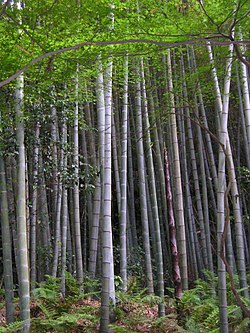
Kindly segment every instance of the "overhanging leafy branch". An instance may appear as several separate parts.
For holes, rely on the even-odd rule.
[[[41,55],[35,58],[28,64],[6,79],[0,82],[0,88],[10,83],[20,75],[30,69],[34,65],[44,59],[52,57],[67,52],[80,49],[84,47],[93,46],[105,46],[114,45],[137,44],[141,43],[144,44],[148,44],[155,45],[161,47],[172,48],[184,45],[206,46],[208,41],[211,45],[218,46],[226,46],[230,44],[236,45],[236,46],[244,44],[245,45],[249,45],[250,41],[245,41],[247,40],[241,41],[235,40],[221,41],[212,39],[202,38],[190,40],[182,41],[170,43],[162,41],[156,41],[148,39],[132,39],[113,41],[88,41],[71,46],[62,48],[57,50],[48,52]],[[250,67],[250,63],[247,62],[247,66]],[[241,59],[238,60],[242,61]]]

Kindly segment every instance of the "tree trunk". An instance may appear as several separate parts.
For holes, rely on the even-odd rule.
[[[33,153],[33,173],[32,186],[33,186],[31,206],[30,231],[30,269],[31,289],[35,288],[36,280],[36,250],[37,244],[36,239],[37,229],[36,231],[37,221],[37,212],[38,184],[38,180],[39,158],[39,142],[40,128],[40,124],[38,120],[35,125],[35,141]]]
[[[177,128],[175,110],[175,104],[174,97],[172,76],[171,61],[170,51],[168,51],[167,60],[168,72],[168,90],[170,95],[171,115],[170,113],[171,134],[173,149],[174,161],[173,159],[174,173],[175,192],[174,194],[176,198],[176,221],[177,233],[178,247],[180,263],[180,267],[182,282],[182,286],[184,290],[188,290],[188,280],[187,261],[186,238],[184,218],[183,200],[182,187],[182,180],[180,167],[179,148],[177,134]]]
[[[66,269],[67,253],[66,254],[67,248],[67,244],[68,212],[68,191],[67,186],[64,181],[64,183],[62,187],[62,221],[61,242],[61,291],[64,298],[65,296],[65,273]],[[67,171],[67,153],[66,149],[67,139],[67,128],[66,119],[63,119],[62,130],[62,148],[63,152],[62,156],[63,160],[63,169]]]
[[[79,203],[80,205],[79,190],[79,135],[78,130],[79,112],[78,89],[79,89],[78,84],[79,86],[78,79],[79,66],[77,63],[76,84],[75,88],[76,96],[76,102],[74,112],[74,122],[73,135],[74,149],[73,153],[74,173],[74,177],[73,198],[74,206],[73,210],[74,214],[75,247],[76,263],[76,277],[80,285],[83,280],[83,265],[82,252],[81,235],[80,214],[80,210]]]
[[[164,288],[163,265],[162,249],[161,236],[161,232],[160,227],[158,207],[156,187],[155,174],[152,151],[152,143],[150,133],[150,126],[148,112],[148,106],[146,90],[146,86],[144,74],[144,67],[143,60],[141,60],[141,66],[142,88],[142,94],[144,110],[144,114],[143,114],[145,129],[144,131],[146,135],[145,145],[147,153],[148,169],[148,176],[150,191],[150,196],[152,208],[152,214],[155,233],[156,258],[157,274],[157,290],[160,297],[164,300]],[[163,301],[159,305],[159,309],[158,313],[160,317],[165,315],[165,309]]]
[[[166,150],[165,148],[164,153],[165,176],[166,191],[168,210],[168,220],[170,239],[170,243],[172,259],[172,269],[173,279],[175,291],[175,296],[177,299],[181,299],[182,295],[182,287],[180,269],[179,264],[179,260],[177,244],[176,233],[174,214],[173,210],[172,193],[170,179],[170,173],[167,149]]]
[[[105,149],[103,173],[103,218],[101,231],[102,247],[102,280],[101,303],[101,309],[100,332],[103,333],[108,333],[108,327],[112,313],[110,306],[114,306],[115,302],[114,279],[113,254],[113,250],[111,216],[111,203],[112,197],[111,193],[112,191],[111,184],[112,186],[111,167],[112,161],[111,150],[111,132],[112,124],[111,120],[112,106],[112,61],[109,61],[108,66],[105,72],[105,123]]]
[[[16,207],[17,221],[18,255],[19,269],[19,287],[20,305],[21,319],[24,321],[23,326],[23,333],[29,333],[30,329],[30,285],[29,276],[28,251],[26,221],[26,195],[25,172],[26,168],[25,159],[24,130],[23,101],[24,80],[23,76],[18,76],[16,84],[16,89],[14,94],[15,100],[15,107],[17,127],[16,131],[16,135],[18,154],[18,168],[17,181],[18,185],[17,194],[17,209]]]
[[[122,145],[121,152],[121,198],[120,221],[120,272],[123,283],[122,287],[123,291],[127,291],[127,210],[128,206],[127,201],[127,188],[128,184],[127,179],[127,153],[128,137],[127,139],[128,133],[128,57],[126,57],[124,65],[125,74],[124,77],[123,105],[122,108],[122,138],[121,147]]]
[[[139,68],[137,68],[137,76],[138,74],[136,85],[136,117],[137,121],[136,128],[136,134],[137,142],[136,140],[137,151],[138,161],[137,159],[138,166],[139,182],[140,200],[141,220],[142,224],[143,240],[145,255],[146,276],[147,286],[147,290],[150,294],[154,292],[153,282],[152,265],[150,247],[149,232],[148,211],[147,202],[145,172],[145,162],[143,142],[142,117],[142,112],[141,89],[141,85],[139,80],[140,76]]]
[[[1,231],[3,236],[2,240],[3,262],[4,276],[5,301],[6,315],[6,323],[8,324],[14,322],[14,293],[12,263],[12,249],[11,234],[9,222],[8,209],[8,204],[6,184],[6,180],[4,160],[3,158],[2,151],[0,151],[0,197],[1,219]]]

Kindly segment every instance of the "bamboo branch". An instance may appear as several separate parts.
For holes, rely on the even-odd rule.
[[[145,44],[149,44],[163,47],[168,48],[173,48],[181,45],[185,45],[206,46],[209,41],[211,45],[222,46],[226,46],[231,44],[236,45],[240,45],[242,44],[249,45],[250,41],[239,41],[235,40],[221,41],[217,41],[213,39],[200,38],[198,39],[190,40],[170,43],[166,42],[157,41],[146,39],[133,39],[114,41],[96,41],[89,42],[89,41],[77,44],[72,46],[66,47],[53,51],[48,52],[41,55],[35,58],[28,64],[6,79],[0,82],[0,88],[10,83],[20,75],[30,69],[34,65],[44,59],[67,52],[80,49],[84,47],[91,46],[102,46],[115,45],[136,44],[141,43]],[[250,65],[247,61],[247,66],[250,67]],[[238,60],[242,61],[241,56]]]

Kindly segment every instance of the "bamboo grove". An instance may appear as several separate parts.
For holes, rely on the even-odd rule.
[[[30,306],[32,291],[38,282],[44,281],[48,275],[61,278],[61,294],[65,297],[65,272],[71,272],[81,285],[85,277],[101,279],[101,313],[100,332],[107,333],[112,309],[116,302],[115,277],[119,276],[122,282],[121,289],[126,291],[132,277],[136,276],[149,294],[155,294],[162,298],[158,310],[159,316],[165,316],[164,296],[171,287],[177,299],[181,298],[183,291],[192,288],[194,281],[210,275],[214,297],[218,294],[220,313],[220,333],[229,332],[228,323],[226,283],[229,275],[230,286],[245,318],[250,315],[241,297],[248,298],[248,280],[250,257],[249,187],[250,181],[250,113],[248,43],[219,45],[223,41],[228,41],[225,31],[230,31],[231,40],[245,41],[248,1],[232,1],[225,10],[224,2],[206,1],[113,1],[87,2],[48,1],[41,5],[34,1],[12,4],[2,1],[0,29],[6,34],[1,39],[1,80],[5,79],[41,54],[82,42],[115,41],[150,35],[151,27],[155,40],[173,42],[172,36],[182,31],[210,36],[217,34],[218,45],[210,39],[198,46],[193,43],[186,43],[181,34],[176,41],[184,43],[177,47],[158,46],[145,43],[136,43],[105,46],[88,46],[42,59],[28,70],[21,73],[9,84],[1,87],[0,94],[1,137],[0,154],[1,259],[0,272],[4,283],[7,323],[14,321],[14,291],[17,285],[20,305],[20,318],[24,321],[23,332],[30,333]],[[214,281],[214,276],[218,276],[218,287]]]

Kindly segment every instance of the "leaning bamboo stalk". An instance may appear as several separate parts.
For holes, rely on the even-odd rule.
[[[222,100],[213,57],[211,46],[208,43],[208,51],[212,68],[213,80],[214,82],[217,107],[219,118],[219,137],[220,145],[219,152],[218,175],[217,204],[217,244],[218,248],[217,252],[218,262],[218,269],[219,287],[218,292],[219,296],[220,330],[221,333],[228,333],[228,318],[227,305],[226,282],[226,267],[222,255],[225,250],[225,245],[222,240],[222,236],[225,228],[225,219],[226,213],[225,209],[226,177],[225,171],[226,163],[226,157],[225,153],[228,137],[228,117],[229,95],[231,76],[232,53],[233,49],[232,45],[230,45],[229,54],[230,55],[226,64],[226,74],[224,82],[223,104]]]
[[[239,102],[239,107],[241,122],[241,135],[243,139],[243,144],[244,144],[246,163],[249,170],[250,168],[250,154],[249,143],[247,133],[247,129],[245,117],[243,101],[242,96],[242,90],[240,82],[239,72],[237,64],[236,65],[236,72],[237,86]]]
[[[246,128],[248,144],[248,151],[250,151],[250,98],[249,83],[249,79],[246,65],[242,62],[240,63],[241,69],[241,76],[242,90],[243,98],[244,112],[245,116]],[[242,34],[240,31],[240,38],[242,41]]]

